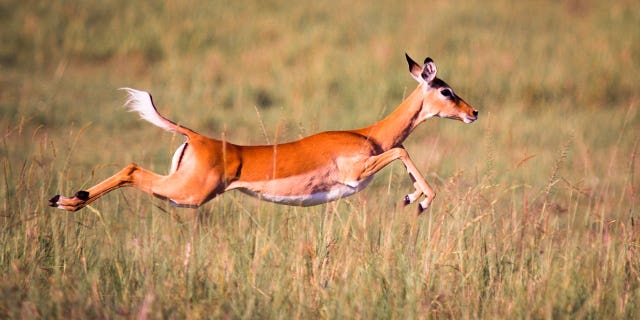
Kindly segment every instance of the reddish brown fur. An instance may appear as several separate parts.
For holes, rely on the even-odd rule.
[[[460,98],[448,99],[442,96],[441,87],[431,87],[427,81],[421,82],[418,75],[420,85],[389,116],[370,126],[356,130],[321,132],[293,142],[275,145],[255,146],[242,146],[206,137],[163,118],[173,130],[185,135],[188,142],[176,171],[166,176],[158,175],[132,163],[113,176],[87,190],[88,194],[80,192],[73,197],[54,196],[50,201],[50,205],[66,210],[74,211],[82,208],[108,192],[118,188],[130,186],[164,199],[168,199],[179,206],[196,207],[228,190],[240,189],[268,200],[296,205],[310,205],[326,202],[356,192],[365,187],[376,172],[398,158],[404,163],[416,189],[404,199],[409,204],[424,194],[425,200],[418,206],[422,210],[428,206],[436,195],[409,157],[402,143],[418,124],[431,117],[438,116],[473,122],[477,117],[477,111]],[[420,68],[408,58],[411,73],[416,77],[425,67]],[[432,71],[431,78],[435,77],[435,64]],[[314,198],[308,201],[305,197]]]

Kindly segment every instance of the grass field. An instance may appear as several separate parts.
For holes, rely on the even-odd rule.
[[[21,319],[159,318],[396,319],[433,318],[473,319],[604,318],[640,318],[640,8],[635,1],[492,1],[379,3],[327,1],[299,4],[277,1],[109,1],[105,2],[2,0],[0,12],[0,318]],[[480,120],[470,125],[443,119],[427,120],[404,144],[414,160],[438,194],[431,208],[418,217],[415,205],[402,207],[400,199],[413,188],[400,162],[383,169],[368,188],[353,196],[325,205],[303,208],[263,203],[237,192],[226,193],[198,209],[179,209],[132,189],[119,189],[75,214],[46,207],[49,197],[87,188],[133,161],[157,172],[167,173],[172,153],[183,140],[146,123],[121,108],[125,96],[117,88],[127,86],[151,91],[161,113],[202,133],[241,144],[287,141],[318,131],[364,127],[390,113],[416,85],[407,70],[404,51],[420,60],[430,55],[438,65],[439,75],[480,112]]]

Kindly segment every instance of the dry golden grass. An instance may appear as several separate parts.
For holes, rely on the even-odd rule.
[[[498,2],[433,3],[413,1],[404,3],[318,2],[314,3],[185,1],[145,2],[116,1],[93,4],[7,0],[0,4],[0,123],[3,133],[0,148],[0,318],[458,318],[636,318],[640,315],[639,190],[640,115],[638,109],[640,62],[640,11],[634,1]],[[129,86],[151,91],[163,114],[215,138],[225,132],[230,141],[246,144],[289,140],[321,130],[363,127],[389,113],[414,86],[402,53],[435,58],[441,76],[482,113],[473,126],[440,119],[428,120],[404,144],[438,194],[431,209],[417,217],[413,206],[403,209],[399,201],[412,185],[399,163],[382,171],[369,188],[350,198],[306,209],[259,202],[236,192],[227,193],[197,210],[177,209],[134,190],[120,190],[71,215],[46,207],[48,197],[88,187],[132,161],[159,172],[168,170],[171,155],[181,140],[139,120],[119,107],[125,98],[115,88]]]

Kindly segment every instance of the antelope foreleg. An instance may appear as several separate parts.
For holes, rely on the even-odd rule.
[[[379,155],[370,158],[366,161],[363,176],[367,176],[375,173],[393,161],[399,159],[403,162],[408,173],[413,182],[416,189],[413,193],[406,195],[403,200],[405,205],[412,203],[418,199],[422,194],[426,198],[418,205],[419,212],[421,212],[428,208],[435,196],[435,193],[424,177],[422,176],[405,149],[401,147],[396,148],[393,148]]]

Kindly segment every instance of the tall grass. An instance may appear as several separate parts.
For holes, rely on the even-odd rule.
[[[640,48],[639,9],[632,1],[544,3],[483,2],[445,3],[408,2],[400,3],[321,2],[300,5],[277,1],[251,3],[195,1],[76,3],[72,2],[4,1],[0,5],[0,125],[3,129],[0,150],[0,318],[637,318],[640,314],[639,191],[640,116],[638,106]],[[482,113],[473,126],[440,119],[429,120],[414,132],[404,146],[438,193],[432,207],[419,217],[414,206],[402,208],[400,199],[413,188],[402,166],[396,163],[380,172],[370,187],[355,196],[324,205],[301,209],[260,202],[236,192],[226,193],[197,210],[177,209],[134,190],[120,189],[72,215],[46,207],[48,197],[56,193],[70,194],[98,182],[132,161],[158,172],[165,172],[180,138],[159,131],[119,108],[124,99],[114,88],[129,86],[150,90],[162,114],[204,133],[244,144],[290,140],[316,131],[362,127],[389,113],[415,85],[405,69],[404,50],[416,58],[429,55],[437,62],[440,76]]]

